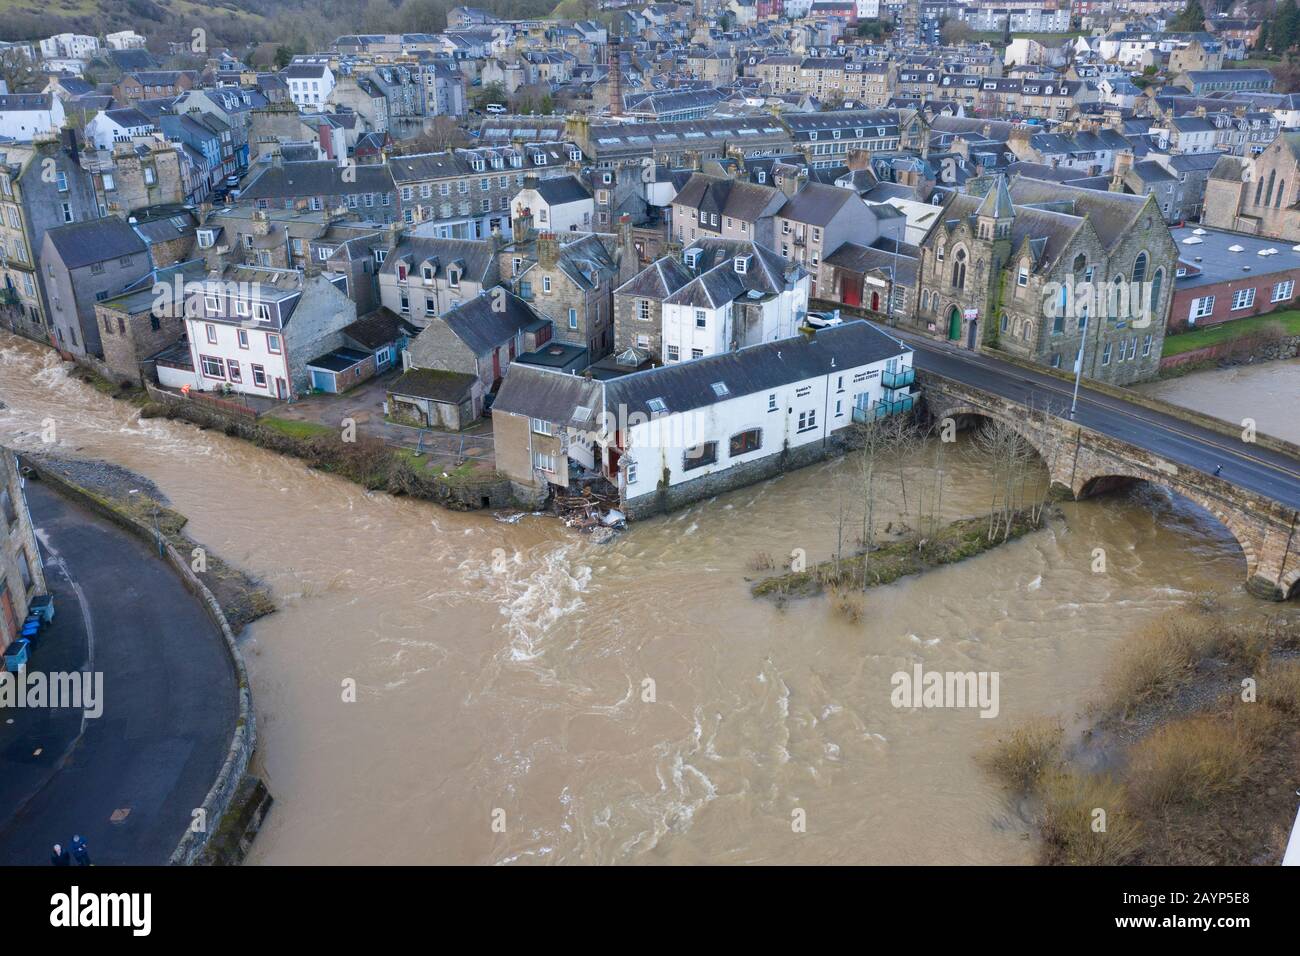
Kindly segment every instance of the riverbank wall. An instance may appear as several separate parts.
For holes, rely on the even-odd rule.
[[[536,510],[546,504],[547,492],[514,482],[496,473],[486,477],[430,474],[411,459],[375,438],[360,436],[354,441],[344,441],[341,436],[329,435],[298,436],[287,434],[244,415],[228,414],[223,410],[150,385],[146,388],[151,402],[142,409],[142,416],[185,420],[201,428],[218,430],[227,436],[239,438],[265,449],[306,461],[310,466],[343,477],[369,488],[429,501],[453,511],[500,509]]]
[[[256,720],[249,678],[233,629],[217,598],[192,569],[188,560],[158,531],[112,501],[68,479],[37,457],[24,456],[22,460],[33,476],[66,497],[157,548],[162,558],[199,602],[217,628],[238,689],[237,716],[228,753],[193,822],[172,853],[171,865],[210,864],[233,864],[241,861],[273,800],[264,783],[249,771],[257,743]]]

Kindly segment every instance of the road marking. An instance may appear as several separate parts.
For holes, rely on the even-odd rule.
[[[94,650],[95,644],[93,623],[88,602],[80,585],[73,577],[64,558],[51,542],[45,528],[42,526],[33,528],[35,534],[46,549],[52,559],[49,563],[58,569],[76,596],[86,632],[87,648],[87,663],[85,672],[94,673]],[[83,708],[83,713],[78,735],[78,740],[85,731],[88,719]]]

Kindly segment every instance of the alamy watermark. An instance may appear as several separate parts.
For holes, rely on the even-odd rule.
[[[980,718],[996,718],[1000,710],[999,695],[1000,673],[995,671],[987,672],[926,671],[919,662],[909,671],[896,671],[891,678],[891,704],[896,708],[928,709],[937,708],[965,708],[978,709]]]
[[[0,708],[55,709],[81,709],[84,717],[92,719],[100,717],[103,711],[103,672],[50,672],[29,671],[24,668],[16,673],[6,670],[0,671]]]

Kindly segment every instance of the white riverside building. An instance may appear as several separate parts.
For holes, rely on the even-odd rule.
[[[492,409],[498,470],[520,484],[566,487],[597,474],[618,489],[622,509],[631,519],[666,511],[818,461],[844,449],[841,431],[854,422],[911,410],[913,377],[911,348],[877,327],[859,319],[819,331],[599,381],[529,365],[512,364]]]

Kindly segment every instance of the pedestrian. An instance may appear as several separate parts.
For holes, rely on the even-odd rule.
[[[51,856],[51,864],[57,866],[71,866],[71,856],[61,845],[57,843],[53,845]]]
[[[80,835],[74,835],[71,844],[73,857],[79,866],[89,866],[93,865],[91,861],[86,842]]]

